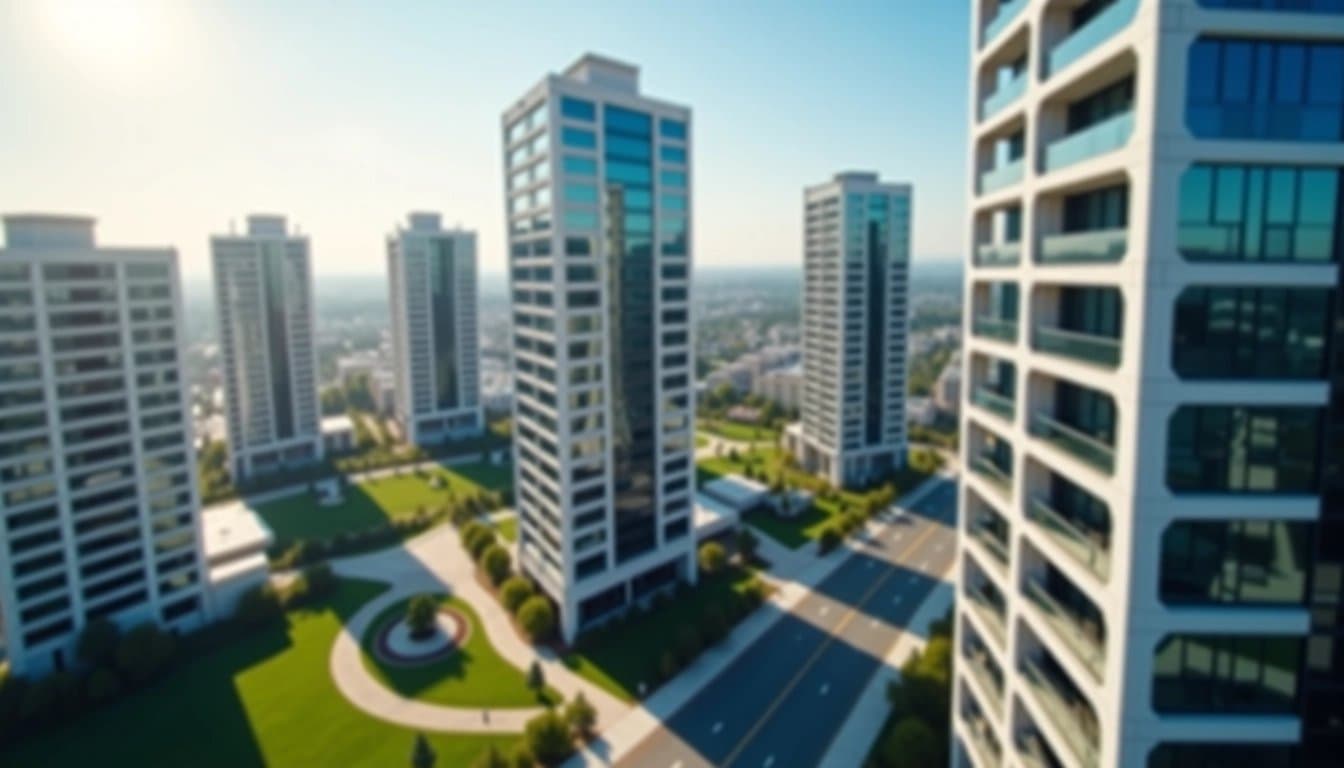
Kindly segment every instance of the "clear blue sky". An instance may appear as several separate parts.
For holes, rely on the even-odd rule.
[[[100,241],[111,244],[171,244],[179,249],[188,275],[208,275],[207,238],[252,211],[283,212],[312,236],[318,273],[383,272],[382,238],[410,209],[431,209],[480,233],[482,268],[502,270],[503,217],[499,115],[525,89],[590,50],[638,64],[646,93],[693,107],[696,145],[695,248],[700,265],[800,264],[801,188],[843,169],[870,169],[914,184],[916,258],[955,258],[963,247],[968,3],[963,0],[888,0],[876,2],[614,2],[514,3],[372,2],[132,0],[0,0],[0,211],[69,211],[98,216]]]

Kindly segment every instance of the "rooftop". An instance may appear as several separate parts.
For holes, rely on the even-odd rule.
[[[273,533],[256,512],[242,500],[235,501],[204,508],[201,514],[201,526],[204,552],[207,562],[228,559],[231,554],[269,546],[274,541]]]
[[[95,219],[89,216],[66,214],[34,213],[21,213],[3,215],[6,243],[8,248],[56,247],[61,248],[93,248],[95,243],[94,233]]]
[[[597,54],[589,52],[583,55],[566,69],[563,74],[567,78],[578,81],[633,93],[638,93],[639,68],[635,65]]]

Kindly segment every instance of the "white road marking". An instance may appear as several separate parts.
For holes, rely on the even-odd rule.
[[[829,684],[827,683],[820,686],[820,695],[825,696],[829,693]]]
[[[712,731],[715,735],[721,732],[723,728],[723,722],[719,721],[714,724]]]

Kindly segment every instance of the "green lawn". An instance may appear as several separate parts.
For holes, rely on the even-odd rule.
[[[384,723],[357,710],[336,690],[328,669],[329,654],[343,620],[385,589],[385,585],[345,580],[328,600],[290,612],[285,620],[206,649],[194,649],[189,638],[178,667],[157,685],[125,697],[107,707],[74,719],[70,724],[4,748],[3,764],[19,766],[129,766],[152,765],[209,766],[396,766],[408,764],[415,731]],[[468,765],[492,744],[505,751],[517,740],[514,735],[428,734],[440,766]]]
[[[404,696],[427,702],[461,707],[521,708],[538,706],[561,699],[556,691],[548,689],[544,700],[526,687],[526,674],[499,656],[489,641],[474,610],[462,600],[445,596],[443,602],[466,615],[472,626],[465,646],[451,656],[422,666],[400,667],[381,664],[369,653],[378,632],[385,624],[404,617],[409,600],[391,606],[377,617],[363,639],[363,663],[373,676],[392,690]]]
[[[699,418],[696,423],[696,429],[730,440],[746,442],[759,442],[772,444],[777,441],[778,435],[777,431],[761,426],[746,424],[725,420]]]
[[[706,436],[697,432],[694,438],[694,445],[696,449],[708,446],[711,440]]]
[[[657,666],[666,650],[675,648],[684,626],[697,627],[707,608],[717,605],[725,610],[730,601],[742,600],[741,593],[755,575],[751,570],[731,565],[715,577],[702,576],[698,585],[692,588],[684,587],[673,601],[649,614],[628,621],[616,629],[595,630],[580,639],[575,649],[565,656],[564,661],[575,672],[626,701],[633,701],[638,695],[640,681],[646,682],[650,691],[658,684]]]
[[[505,490],[511,481],[511,469],[483,463],[476,463],[452,468],[436,467],[413,474],[407,469],[403,475],[366,480],[346,488],[344,503],[330,507],[322,507],[306,492],[258,505],[257,511],[280,540],[304,538],[324,538],[351,531],[363,530],[399,517],[414,515],[422,508],[433,509],[448,503],[451,498],[459,498],[485,490]],[[430,479],[437,476],[443,479],[444,488],[431,487]]]
[[[495,521],[494,525],[496,529],[502,537],[510,542],[516,542],[518,537],[518,521],[516,515]]]

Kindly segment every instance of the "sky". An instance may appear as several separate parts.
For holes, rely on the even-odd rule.
[[[0,0],[0,212],[75,212],[98,218],[98,242],[109,245],[170,245],[178,249],[186,277],[208,277],[208,238],[255,211],[281,213],[311,238],[317,274],[382,274],[385,236],[412,210],[439,210],[446,222],[478,231],[481,270],[504,269],[504,218],[500,115],[525,90],[590,50],[639,65],[643,93],[692,107],[694,118],[694,255],[701,266],[801,265],[802,189],[842,170],[876,170],[886,180],[912,182],[915,189],[913,247],[916,259],[956,259],[965,245],[968,5],[964,0],[588,2],[460,2],[264,0]]]

